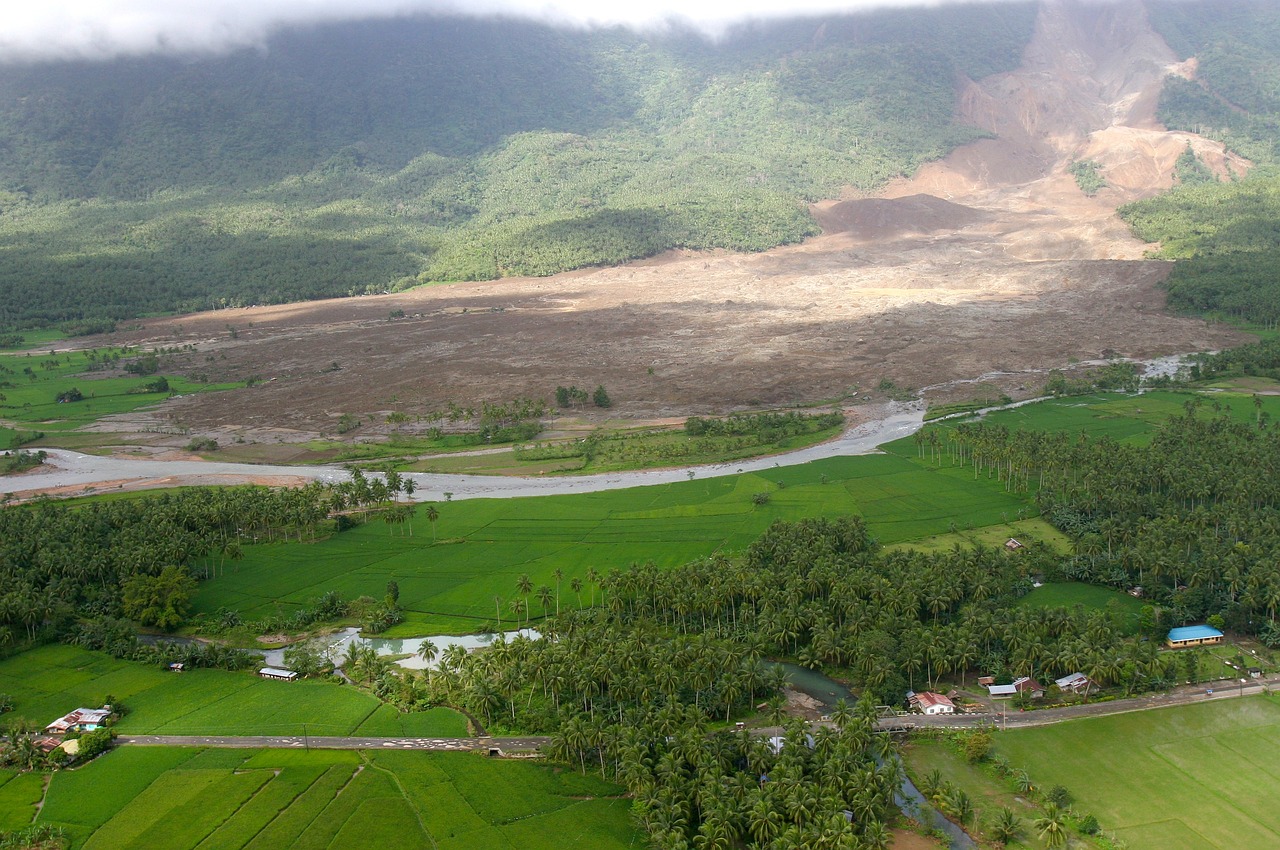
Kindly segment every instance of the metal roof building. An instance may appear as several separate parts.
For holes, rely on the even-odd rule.
[[[1194,625],[1170,629],[1167,638],[1167,645],[1172,648],[1177,648],[1220,643],[1224,640],[1224,633],[1207,625]]]

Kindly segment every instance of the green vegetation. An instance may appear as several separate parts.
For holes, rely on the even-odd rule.
[[[1100,173],[1101,164],[1095,160],[1080,160],[1072,162],[1068,169],[1075,179],[1078,186],[1086,196],[1092,197],[1108,185]]]
[[[615,785],[542,765],[485,759],[473,754],[439,753],[125,748],[78,771],[54,775],[38,823],[62,826],[78,848],[189,850],[196,848],[343,848],[378,850],[389,847],[486,848],[627,848],[637,838],[628,821],[628,805]]]
[[[373,523],[309,545],[244,546],[244,558],[197,588],[193,609],[211,617],[224,607],[251,619],[279,610],[288,613],[329,589],[349,599],[365,594],[380,596],[388,577],[398,580],[405,622],[388,633],[404,635],[493,627],[496,595],[505,625],[512,623],[507,609],[520,574],[529,574],[534,584],[557,588],[561,606],[588,604],[599,597],[595,576],[640,560],[670,567],[716,552],[741,552],[776,519],[861,515],[880,542],[893,543],[945,532],[953,521],[970,528],[991,525],[1025,507],[1025,501],[970,475],[928,471],[902,456],[838,458],[761,473],[687,481],[655,487],[530,499],[473,500],[438,506],[438,519],[433,525],[423,510],[406,522],[413,534],[389,534],[383,523]],[[754,505],[753,494],[773,491],[767,507]],[[573,579],[584,583],[580,592],[570,591]]]
[[[22,717],[41,726],[75,708],[101,706],[109,697],[127,710],[117,729],[125,734],[224,735],[300,735],[305,730],[314,735],[393,734],[388,730],[399,728],[430,736],[451,735],[466,727],[463,718],[446,708],[401,716],[372,696],[355,688],[321,681],[280,682],[262,679],[252,673],[193,668],[178,674],[159,667],[114,659],[105,654],[68,646],[48,645],[0,661],[0,689],[13,696],[14,710],[4,716],[7,723]]]
[[[11,64],[0,77],[0,135],[6,156],[0,167],[0,328],[62,324],[75,331],[140,314],[382,291],[428,281],[539,274],[648,256],[672,247],[761,250],[817,232],[805,202],[834,196],[846,185],[871,190],[978,135],[953,121],[956,75],[980,76],[1016,67],[1034,22],[1034,4],[1021,3],[825,17],[746,27],[714,45],[683,31],[647,37],[622,29],[571,31],[511,20],[414,19],[309,28],[275,34],[267,49],[194,59],[128,58],[106,63]]]
[[[688,418],[682,433],[664,429],[597,430],[579,440],[517,445],[512,453],[516,463],[537,466],[536,472],[596,472],[688,464],[721,463],[804,447],[837,435],[843,427],[844,417],[838,412],[810,414],[791,413],[736,414],[723,419]],[[465,459],[449,459],[442,465],[440,461],[423,462],[424,471],[458,471],[479,472],[512,469],[511,458],[499,455]],[[457,468],[456,463],[466,464],[464,469]]]
[[[1271,846],[1280,841],[1280,825],[1269,802],[1274,781],[1269,768],[1280,754],[1280,709],[1272,697],[1256,697],[1084,720],[999,734],[996,748],[1042,787],[1060,783],[1076,798],[1078,808],[1092,813],[1134,850],[1226,848]]]
[[[1274,329],[1280,321],[1280,290],[1275,286],[1280,262],[1280,234],[1275,227],[1280,213],[1280,73],[1280,9],[1259,0],[1172,2],[1150,3],[1151,21],[1183,57],[1197,57],[1196,80],[1168,77],[1158,110],[1159,119],[1169,127],[1218,138],[1257,165],[1244,180],[1230,173],[1231,182],[1221,183],[1187,150],[1177,164],[1178,187],[1165,195],[1126,206],[1119,211],[1141,239],[1162,243],[1157,255],[1179,261],[1167,284],[1172,308],[1195,313],[1222,316]]]
[[[1149,434],[1130,430],[1126,444],[1112,435],[1090,440],[1087,435],[1012,430],[996,420],[918,434],[919,451],[937,462],[969,467],[975,475],[994,476],[1013,492],[1035,492],[1041,515],[1074,539],[1077,556],[1045,572],[1051,581],[1074,580],[1121,588],[1140,585],[1158,606],[1165,627],[1220,615],[1235,631],[1259,634],[1268,645],[1280,644],[1275,618],[1280,602],[1280,541],[1270,517],[1280,503],[1275,466],[1280,456],[1280,430],[1270,423],[1276,400],[1256,397],[1232,411],[1216,399],[1208,406],[1202,397],[1188,395],[1180,413]],[[1146,408],[1151,395],[1130,400]]]
[[[1073,608],[1078,605],[1088,610],[1103,611],[1110,615],[1123,633],[1132,634],[1138,632],[1140,612],[1143,606],[1142,601],[1124,592],[1079,582],[1046,583],[1020,599],[1017,604],[1023,606],[1045,608]]]
[[[126,349],[97,349],[88,351],[19,355],[0,355],[0,419],[39,427],[43,431],[66,432],[93,422],[104,416],[129,412],[164,399],[172,393],[185,394],[231,388],[232,384],[211,384],[199,377],[148,377],[128,373],[125,369],[137,358],[144,359],[156,356]],[[16,447],[14,432],[10,430],[8,439],[0,432],[0,448]],[[18,442],[31,442],[19,434]]]

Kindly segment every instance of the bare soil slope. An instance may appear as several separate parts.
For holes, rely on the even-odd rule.
[[[675,253],[635,264],[550,277],[432,287],[395,295],[229,311],[152,322],[121,340],[166,344],[200,341],[190,367],[216,376],[271,378],[258,388],[172,401],[156,417],[210,433],[238,430],[249,439],[293,439],[333,431],[340,414],[427,413],[451,400],[465,404],[530,395],[548,397],[557,385],[606,386],[617,405],[610,415],[659,417],[820,400],[888,378],[903,386],[935,385],[1001,371],[1009,388],[1038,386],[1043,377],[1027,373],[1113,353],[1148,356],[1225,346],[1243,339],[1231,330],[1164,315],[1160,284],[1168,265],[1142,260],[1144,248],[1113,214],[1118,204],[1168,188],[1174,161],[1189,142],[1214,168],[1244,171],[1249,163],[1230,160],[1216,143],[1158,127],[1153,112],[1163,75],[1176,69],[1174,54],[1151,29],[1139,2],[1097,3],[1054,0],[1045,4],[1021,69],[963,86],[960,117],[994,133],[872,197],[819,203],[813,212],[827,233],[804,244],[753,255]],[[1087,199],[1066,170],[1073,160],[1097,159],[1110,187]],[[148,424],[134,419],[114,426],[129,430]]]

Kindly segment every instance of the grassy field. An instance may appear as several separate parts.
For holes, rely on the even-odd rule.
[[[573,848],[608,850],[638,846],[641,840],[629,820],[629,801],[619,798],[622,789],[594,778],[535,763],[489,760],[474,754],[406,752],[215,750],[133,747],[120,749],[80,770],[55,774],[39,821],[64,826],[76,846],[91,850],[242,850],[332,848],[382,850],[386,848],[435,848],[439,850]]]
[[[986,831],[1003,808],[1010,808],[1023,822],[1023,831],[1019,845],[1037,850],[1046,846],[1032,827],[1032,821],[1039,816],[1039,809],[1011,790],[1003,780],[965,761],[945,741],[921,738],[912,740],[903,752],[903,760],[918,785],[921,778],[936,769],[945,781],[965,790],[971,796],[976,816],[970,827],[971,832],[991,841]]]
[[[890,545],[889,549],[915,549],[935,552],[949,550],[956,546],[963,548],[982,546],[989,548],[1001,548],[1011,537],[1026,545],[1043,543],[1061,552],[1070,552],[1072,545],[1070,539],[1043,519],[1033,518],[1007,522],[961,531],[947,533]]]
[[[118,727],[123,734],[216,735],[295,735],[306,731],[311,735],[460,736],[467,734],[465,717],[446,708],[404,716],[355,688],[317,681],[279,682],[261,679],[252,673],[197,669],[179,674],[73,647],[49,645],[0,661],[0,692],[11,694],[16,707],[10,717],[24,717],[43,725],[77,707],[98,707],[110,696],[129,710]]]
[[[492,624],[496,616],[494,597],[500,597],[505,626],[510,624],[507,603],[516,596],[516,579],[527,572],[535,586],[555,587],[554,571],[562,570],[561,606],[579,603],[569,588],[572,577],[584,579],[583,602],[589,604],[592,587],[584,582],[591,567],[602,573],[646,560],[668,567],[720,551],[740,552],[777,519],[860,514],[881,543],[894,543],[948,532],[952,523],[969,530],[1007,521],[1028,504],[996,484],[953,469],[929,470],[906,458],[885,455],[834,459],[760,473],[681,482],[669,485],[568,496],[481,500],[441,504],[434,531],[420,510],[411,531],[376,521],[315,544],[246,546],[244,561],[228,565],[225,574],[200,584],[194,609],[211,613],[225,606],[252,618],[299,605],[331,589],[350,599],[363,594],[382,597],[388,580],[396,579],[407,618],[391,635],[429,634],[438,631],[472,631]],[[753,494],[769,493],[768,505],[754,505]],[[539,601],[529,598],[532,617],[543,614]]]
[[[1256,415],[1250,385],[1238,387],[1222,387],[1206,393],[1157,391],[1136,395],[1107,393],[1059,398],[989,414],[982,421],[1015,429],[1051,431],[1083,432],[1095,437],[1107,436],[1120,442],[1145,443],[1152,432],[1172,415],[1182,415],[1185,402],[1195,398],[1203,399],[1202,415],[1216,415],[1212,405],[1216,402],[1235,419],[1253,423]],[[914,458],[918,452],[913,438],[905,438],[886,445],[887,451]],[[1280,416],[1280,396],[1262,396],[1262,409],[1274,420]],[[930,427],[949,430],[964,420],[951,420]]]
[[[144,393],[137,390],[159,377],[105,377],[103,373],[86,372],[89,362],[83,352],[51,354],[0,355],[0,418],[33,430],[49,431],[67,431],[86,425],[106,415],[123,413],[166,399],[170,393]],[[167,377],[171,392],[185,394],[231,388],[231,384],[200,384],[181,377]],[[77,402],[58,403],[57,396],[73,388],[78,389],[85,398]]]
[[[1071,608],[1078,604],[1087,609],[1106,611],[1110,605],[1124,621],[1126,633],[1135,633],[1138,627],[1138,617],[1145,602],[1123,592],[1103,587],[1076,582],[1049,583],[1034,589],[1026,596],[1021,598],[1016,604],[1023,607],[1054,608]]]
[[[1095,814],[1105,828],[1114,829],[1132,850],[1229,850],[1280,846],[1280,709],[1280,699],[1264,696],[1076,721],[1045,727],[1001,733],[996,747],[1044,787],[1061,783],[1076,797],[1078,807]]]

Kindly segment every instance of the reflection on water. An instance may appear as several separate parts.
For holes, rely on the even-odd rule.
[[[436,669],[439,665],[440,659],[450,647],[457,646],[468,652],[489,646],[500,638],[510,641],[519,635],[536,640],[542,635],[535,629],[524,629],[502,633],[458,636],[454,635],[440,635],[410,638],[362,638],[358,628],[346,628],[329,636],[326,650],[329,657],[339,664],[345,658],[349,645],[354,641],[373,647],[379,656],[408,655],[394,662],[400,667],[417,670]],[[265,662],[269,666],[284,666],[284,648],[261,651]],[[436,655],[430,664],[417,655],[422,644],[429,640],[436,647]]]

